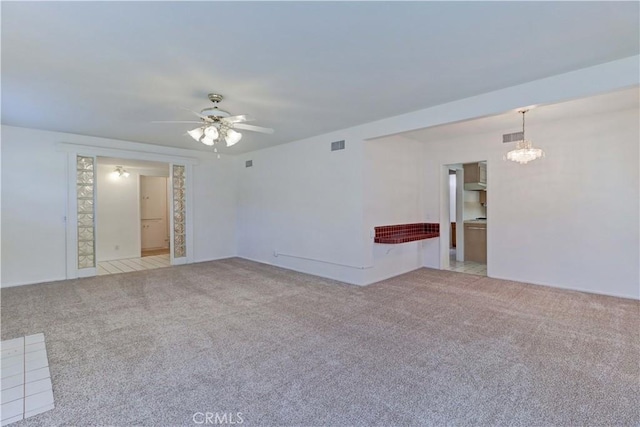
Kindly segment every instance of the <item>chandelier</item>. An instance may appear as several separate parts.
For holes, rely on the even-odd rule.
[[[522,114],[522,140],[517,142],[516,148],[508,152],[504,157],[504,159],[516,162],[521,164],[525,164],[529,162],[545,156],[544,150],[538,148],[534,148],[532,142],[525,139],[525,115],[528,110],[527,109],[518,111]]]
[[[188,134],[195,140],[209,146],[213,146],[218,142],[225,141],[227,147],[234,145],[242,139],[242,134],[231,128],[228,123],[221,121],[216,121],[215,123],[207,124],[204,126],[188,131]]]

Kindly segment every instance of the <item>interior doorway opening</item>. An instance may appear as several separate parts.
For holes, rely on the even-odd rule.
[[[171,247],[170,230],[170,210],[171,190],[169,186],[170,169],[167,163],[132,160],[106,157],[96,157],[96,274],[102,275],[145,270],[171,266],[170,253]]]
[[[447,269],[458,272],[483,276],[487,276],[487,188],[486,161],[452,164],[446,165],[448,189],[446,200],[445,215],[447,221],[449,236],[448,258],[442,265]]]

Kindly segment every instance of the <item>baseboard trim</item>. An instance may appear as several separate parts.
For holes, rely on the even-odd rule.
[[[217,257],[219,258],[197,259],[192,261],[191,264],[198,263],[208,262],[236,258],[240,258],[236,255],[228,255],[230,256]]]
[[[395,277],[425,268],[431,268],[429,267],[421,266],[409,269],[405,271],[399,272],[391,275],[387,275],[374,281],[365,283],[361,286],[367,286],[387,280]]]
[[[558,289],[571,291],[582,292],[590,294],[607,296],[633,300],[640,300],[640,295],[633,296],[610,292],[574,287],[571,287],[541,282],[533,281],[524,281],[511,278],[504,277],[493,275],[486,277],[497,279],[525,284],[529,284],[537,286],[543,286]]]
[[[255,259],[250,257],[242,256],[239,255],[235,257],[250,261],[275,267],[293,271],[300,273],[332,280],[340,282],[345,284],[357,286],[366,286],[366,284],[356,283],[345,280],[340,278],[317,274],[312,273],[299,269],[287,267],[277,264],[267,262],[267,261]]]
[[[63,278],[46,279],[48,280],[33,282],[20,282],[8,284],[1,284],[0,287],[2,289],[21,286],[36,285],[48,283],[52,283],[61,281],[72,280],[78,280],[76,279],[68,279],[65,277],[61,277]]]

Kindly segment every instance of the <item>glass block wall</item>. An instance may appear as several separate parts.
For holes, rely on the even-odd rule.
[[[185,191],[185,167],[181,165],[173,165],[173,202],[174,236],[173,248],[174,254],[174,258],[186,257],[185,217],[186,206]]]
[[[94,209],[94,157],[77,156],[77,223],[78,245],[78,269],[91,268],[95,267],[95,254],[94,221],[95,214]]]

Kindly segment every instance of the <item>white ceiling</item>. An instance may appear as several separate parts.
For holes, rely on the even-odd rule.
[[[529,106],[530,110],[526,114],[526,122],[528,126],[562,120],[569,120],[576,117],[589,116],[630,109],[638,109],[640,105],[640,90],[637,86],[627,89],[586,98],[578,99],[550,105]],[[499,139],[503,133],[518,132],[522,130],[522,117],[518,111],[511,111],[498,115],[485,117],[453,123],[402,133],[399,136],[423,142],[453,139],[468,136],[496,132]]]
[[[245,132],[243,140],[226,152],[237,153],[292,141],[412,111],[541,78],[639,54],[639,2],[2,2],[2,124],[6,124],[195,149],[209,150],[183,134],[191,125],[149,123],[154,120],[190,120],[190,114],[176,107],[198,110],[211,105],[205,95],[215,91],[227,97],[221,106],[233,114],[247,113],[258,119],[253,124],[276,128],[274,136]]]

